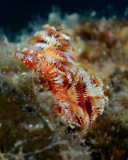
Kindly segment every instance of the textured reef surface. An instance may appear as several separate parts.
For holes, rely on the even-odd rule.
[[[95,20],[89,19],[79,20],[78,15],[74,14],[69,16],[64,20],[57,17],[57,15],[52,13],[49,18],[49,21],[56,17],[63,25],[70,26],[66,33],[64,29],[58,25],[56,27],[43,26],[48,31],[43,31],[37,32],[33,38],[27,35],[22,39],[20,43],[11,43],[4,37],[0,43],[0,159],[5,160],[51,160],[77,160],[78,158],[82,160],[106,160],[110,159],[117,160],[127,160],[128,156],[128,37],[128,20],[122,20],[104,19]],[[106,96],[109,98],[108,104],[104,111]],[[68,34],[72,35],[71,46],[69,43],[70,38]],[[104,110],[103,115],[96,116]],[[87,130],[87,133],[80,130]],[[100,106],[101,99],[103,103]],[[63,105],[64,110],[61,109]],[[87,106],[86,110],[83,109]],[[94,120],[96,121],[91,125]],[[26,41],[30,39],[28,43]],[[103,86],[101,80],[103,81]]]

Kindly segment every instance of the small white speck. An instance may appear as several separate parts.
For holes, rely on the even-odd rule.
[[[45,27],[49,27],[56,31],[56,28],[54,26],[50,26],[47,24],[43,26]]]
[[[24,52],[28,50],[28,49],[29,48],[25,47],[20,51],[23,52]]]
[[[0,123],[0,127],[2,127],[2,123]]]
[[[92,17],[94,17],[96,15],[96,11],[92,11],[90,15]]]
[[[108,84],[106,87],[106,89],[109,89],[110,88]]]
[[[30,61],[32,60],[32,57],[31,56],[27,56],[26,59]]]
[[[53,36],[51,37],[47,36],[42,37],[44,38],[44,42],[45,41],[50,44],[50,43],[57,44],[56,38]]]
[[[63,37],[67,40],[71,40],[70,36],[67,35],[63,33],[61,33]]]
[[[27,125],[31,128],[34,126],[31,124]]]
[[[34,46],[34,47],[39,48],[43,48],[44,49],[48,48],[49,45],[45,43],[36,43]]]
[[[16,52],[16,57],[18,57],[23,58],[24,56],[22,53],[18,52]]]
[[[32,54],[34,51],[35,50],[30,49],[29,53]]]

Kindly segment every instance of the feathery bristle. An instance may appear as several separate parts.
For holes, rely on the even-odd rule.
[[[37,32],[34,36],[34,38],[30,40],[28,46],[21,49],[21,51],[15,52],[13,54],[15,57],[26,64],[32,69],[43,77],[49,86],[49,90],[56,96],[57,102],[57,106],[54,110],[53,113],[65,121],[69,122],[71,124],[75,124],[83,129],[87,129],[90,124],[95,120],[98,115],[102,113],[104,109],[107,102],[107,98],[104,94],[103,85],[100,79],[92,75],[90,75],[83,69],[77,66],[74,58],[71,52],[73,49],[69,42],[71,38],[68,34],[62,32],[66,29],[65,27],[57,26],[58,27],[46,25],[42,27],[48,31],[43,31]]]

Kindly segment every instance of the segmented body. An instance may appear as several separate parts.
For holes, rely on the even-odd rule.
[[[89,74],[83,69],[77,66],[72,54],[72,48],[69,42],[71,37],[62,31],[66,28],[60,27],[56,28],[53,26],[46,25],[42,27],[47,31],[41,30],[43,31],[37,32],[34,36],[34,38],[29,41],[27,46],[23,48],[19,51],[12,53],[16,58],[22,61],[26,64],[32,69],[36,72],[40,74],[47,83],[48,83],[49,89],[56,97],[57,101],[57,105],[53,112],[53,113],[59,117],[63,120],[71,124],[75,124],[83,129],[87,129],[90,124],[96,119],[98,115],[102,113],[106,104],[107,100],[106,96],[104,94],[102,81],[99,78]]]

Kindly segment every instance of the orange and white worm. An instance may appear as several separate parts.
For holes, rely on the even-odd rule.
[[[34,38],[29,41],[27,46],[22,48],[21,50],[13,53],[15,57],[27,65],[42,77],[43,77],[42,86],[44,81],[48,83],[49,89],[56,98],[57,102],[57,105],[53,112],[53,114],[58,116],[60,119],[65,121],[72,125],[80,126],[79,127],[86,130],[91,123],[97,118],[97,116],[103,112],[108,98],[104,95],[103,84],[101,81],[101,79],[93,75],[89,75],[84,69],[77,66],[74,58],[72,54],[73,49],[69,43],[71,37],[67,34],[63,32],[66,28],[59,26],[57,27],[46,25],[43,26],[44,30],[35,33]]]

